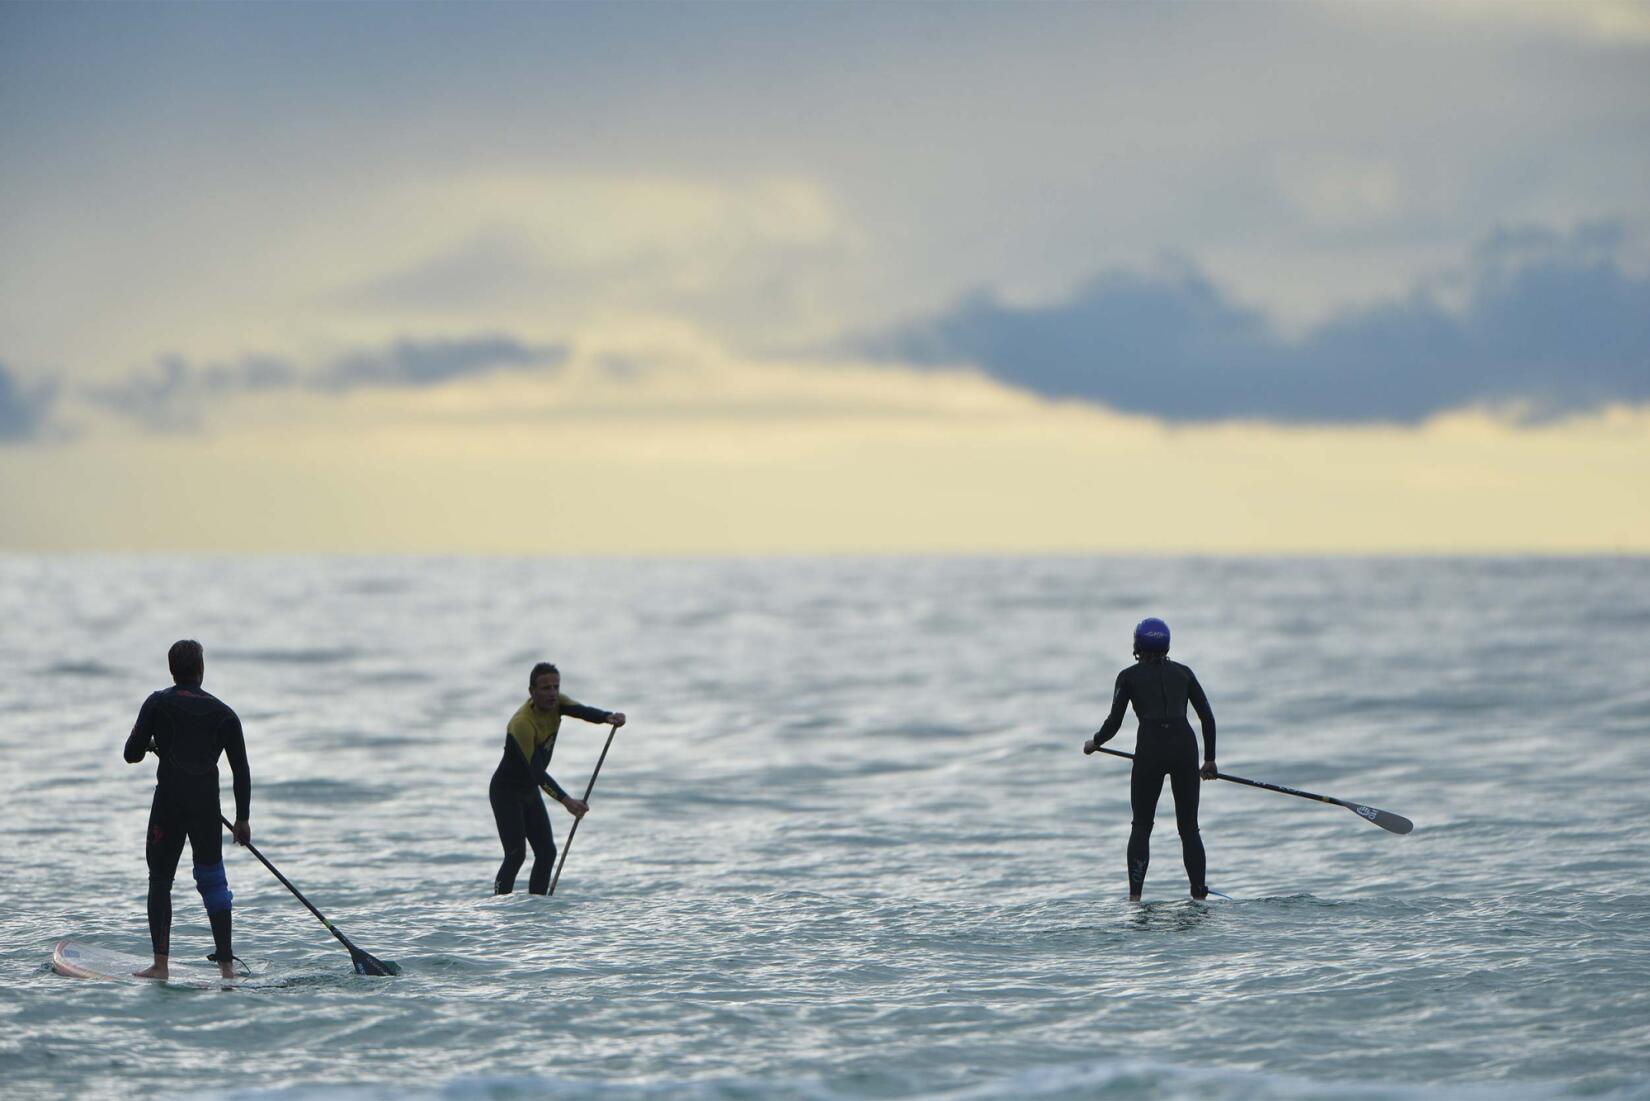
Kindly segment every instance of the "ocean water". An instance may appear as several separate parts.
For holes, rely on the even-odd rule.
[[[1102,558],[626,561],[389,558],[0,557],[0,780],[7,838],[0,848],[0,1096],[19,1097],[846,1099],[1650,1098],[1650,562],[1642,560]],[[356,943],[405,969],[396,979],[359,978],[328,933],[246,851],[229,850],[238,949],[258,974],[244,989],[74,981],[49,971],[51,946],[66,935],[129,951],[145,950],[143,838],[154,764],[124,764],[120,745],[145,694],[166,684],[165,649],[178,636],[206,644],[207,686],[243,716],[252,764],[254,842]],[[1125,902],[1128,763],[1079,752],[1103,716],[1136,619],[1161,614],[1212,697],[1225,771],[1367,802],[1414,818],[1415,833],[1394,837],[1342,809],[1220,782],[1204,784],[1202,824],[1212,883],[1234,901],[1190,902],[1165,789],[1144,906]],[[557,661],[569,695],[626,712],[554,899],[488,895],[499,854],[486,788],[531,664]],[[552,772],[582,791],[607,728],[567,721]],[[205,955],[211,941],[185,868],[175,891],[175,952]],[[558,840],[572,819],[551,808]]]

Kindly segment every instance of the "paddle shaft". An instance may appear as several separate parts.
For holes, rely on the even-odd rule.
[[[1217,773],[1215,778],[1240,784],[1340,806],[1353,811],[1360,816],[1388,831],[1401,834],[1410,832],[1414,826],[1407,818],[1361,804],[1285,786],[1252,780],[1225,773]],[[1134,754],[1100,746],[1097,751],[1123,758],[1133,760]]]
[[[253,845],[249,842],[244,845],[327,929],[336,938],[354,955],[358,953],[364,954],[343,934]],[[226,817],[220,816],[220,821],[233,832],[233,826]]]
[[[554,875],[546,895],[553,895],[570,851],[571,845],[582,817],[576,818],[570,830]],[[613,724],[588,784],[583,800],[587,806],[601,768],[618,727]]]
[[[1249,779],[1225,773],[1217,773],[1215,778],[1254,787],[1261,788],[1299,797],[1345,806],[1353,805],[1339,799],[1288,787]],[[1098,746],[1097,751],[1132,760],[1135,756],[1127,752]]]

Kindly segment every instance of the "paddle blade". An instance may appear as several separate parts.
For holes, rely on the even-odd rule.
[[[1410,833],[1415,826],[1409,819],[1391,812],[1361,804],[1347,803],[1345,805],[1355,813],[1389,832],[1401,835]]]
[[[393,962],[382,961],[368,953],[352,946],[351,950],[354,967],[357,974],[371,976],[392,976],[400,973],[400,967]]]

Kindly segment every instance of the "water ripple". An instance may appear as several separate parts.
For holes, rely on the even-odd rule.
[[[4,656],[77,700],[69,716],[22,676],[0,684],[0,778],[13,844],[0,846],[1,1092],[32,1097],[444,1098],[884,1098],[980,1101],[1071,1098],[1650,1099],[1650,907],[1638,834],[1648,817],[1650,565],[1641,562],[1075,559],[704,561],[214,559],[203,590],[198,559],[0,558]],[[70,935],[138,952],[145,941],[143,838],[153,771],[118,757],[137,704],[164,679],[164,646],[184,631],[207,643],[208,686],[239,709],[248,730],[259,846],[357,944],[405,969],[392,981],[352,975],[346,950],[244,851],[228,849],[239,945],[258,977],[240,990],[71,982],[43,966],[54,940]],[[1234,901],[1188,900],[1168,793],[1158,811],[1146,905],[1120,898],[1130,814],[1127,765],[1077,751],[1102,716],[1135,619],[1166,615],[1221,715],[1221,764],[1237,774],[1368,800],[1415,818],[1416,833],[1394,838],[1341,809],[1218,783],[1201,789],[1211,881]],[[487,894],[499,855],[486,785],[531,662],[558,660],[570,695],[627,712],[554,899]],[[552,771],[582,791],[607,731],[569,720]],[[185,870],[174,893],[179,954],[204,955],[210,938]],[[572,819],[551,807],[558,840]]]

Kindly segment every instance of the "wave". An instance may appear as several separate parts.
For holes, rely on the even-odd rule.
[[[1212,1067],[1188,1068],[1144,1060],[1106,1060],[1036,1067],[979,1081],[931,1087],[915,1080],[919,1075],[894,1069],[772,1079],[736,1076],[683,1080],[600,1081],[536,1075],[480,1075],[460,1077],[438,1087],[408,1087],[400,1083],[344,1086],[305,1086],[193,1093],[190,1098],[226,1098],[243,1101],[425,1101],[499,1101],[505,1099],[580,1097],[611,1101],[855,1101],[869,1097],[901,1101],[1138,1101],[1195,1098],[1199,1101],[1312,1101],[1329,1096],[1344,1101],[1557,1101],[1585,1097],[1595,1101],[1648,1101],[1650,1083],[1626,1083],[1602,1090],[1565,1081],[1410,1083],[1324,1079]]]

